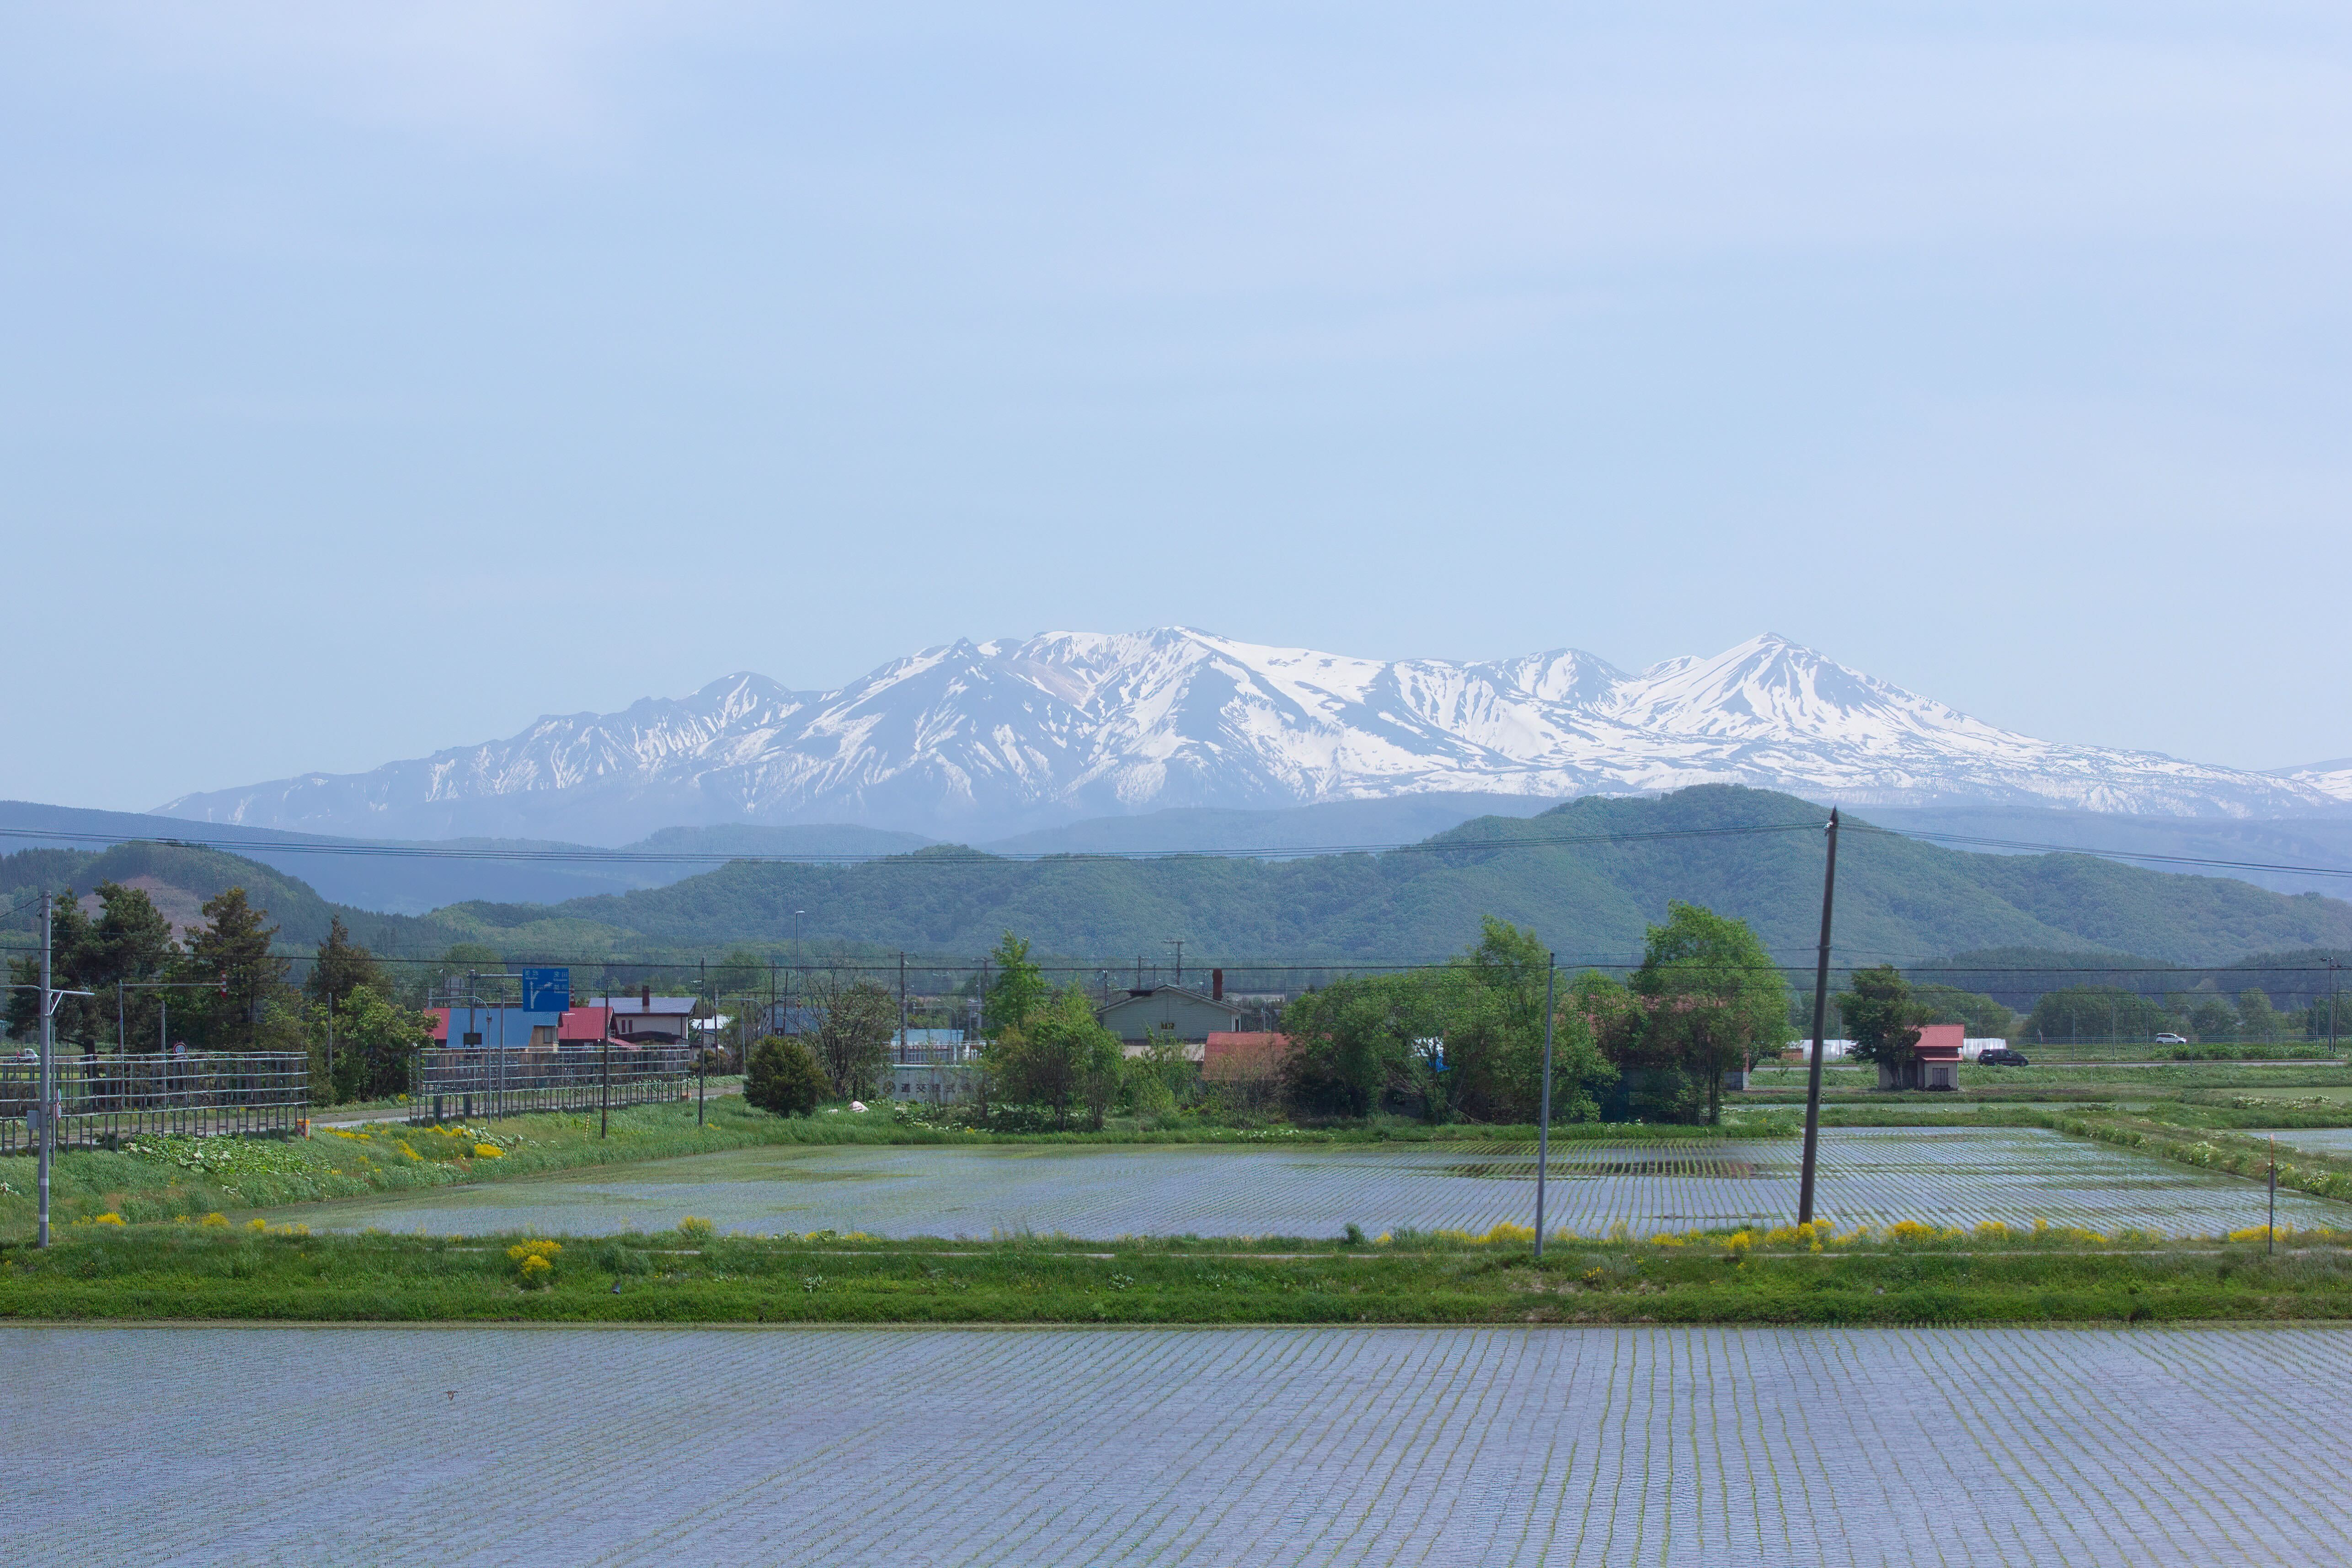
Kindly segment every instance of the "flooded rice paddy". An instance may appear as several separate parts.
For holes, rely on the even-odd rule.
[[[2298,1149],[2334,1154],[2352,1154],[2352,1128],[2303,1129],[2279,1131],[2274,1133],[2258,1131],[2250,1135],[2259,1138],[2275,1137],[2284,1160],[2289,1152]]]
[[[776,1147],[583,1171],[555,1176],[289,1207],[271,1216],[322,1228],[459,1235],[519,1231],[581,1235],[669,1228],[689,1215],[747,1235],[852,1229],[885,1236],[979,1237],[1025,1230],[1091,1237],[1139,1235],[1327,1236],[1353,1222],[1373,1234],[1407,1227],[1475,1230],[1532,1220],[1535,1158],[1529,1145],[1452,1143],[1370,1146],[924,1146]],[[2263,1222],[2261,1185],[2038,1130],[1910,1129],[1828,1131],[1822,1135],[1817,1211],[1842,1223],[2034,1221],[2204,1237]],[[1698,1142],[1570,1142],[1553,1150],[1547,1225],[1594,1236],[1622,1223],[1633,1236],[1793,1218],[1801,1148],[1794,1139]],[[2281,1193],[2282,1223],[2352,1225],[2352,1210],[2298,1194]]]
[[[2345,1331],[1796,1331],[1727,1329],[624,1331],[469,1329],[0,1329],[19,1423],[0,1449],[12,1550],[26,1561],[114,1564],[2335,1564],[2352,1559],[2352,1333]]]

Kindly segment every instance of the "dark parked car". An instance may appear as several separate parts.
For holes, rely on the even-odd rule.
[[[2006,1047],[1983,1051],[1976,1060],[1981,1065],[2024,1067],[2031,1065],[2028,1058],[2017,1051]]]

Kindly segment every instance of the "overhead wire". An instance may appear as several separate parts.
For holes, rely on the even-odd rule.
[[[1206,850],[1154,849],[995,852],[952,845],[888,852],[765,852],[726,850],[650,850],[336,840],[279,841],[158,835],[152,838],[26,828],[0,828],[0,838],[106,844],[150,843],[242,854],[294,853],[420,859],[567,864],[714,864],[904,865],[917,868],[949,864],[1037,863],[1077,860],[1285,859],[1354,854],[1454,853],[1527,847],[1818,832],[1815,823],[1789,823],[1566,835],[1517,835],[1404,842],[1248,847]]]

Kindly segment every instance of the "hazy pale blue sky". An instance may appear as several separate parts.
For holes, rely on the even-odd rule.
[[[751,668],[814,688],[951,638],[1175,624],[1362,655],[1474,658],[1575,645],[1629,668],[1771,631],[2029,733],[2263,767],[2352,752],[2352,14],[2337,4],[955,6],[211,4],[9,5],[0,13],[0,501],[8,578],[0,795],[116,808],[310,768],[353,769]]]

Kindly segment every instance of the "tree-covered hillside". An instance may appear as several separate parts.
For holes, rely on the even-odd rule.
[[[1220,858],[999,859],[948,846],[853,867],[740,862],[670,886],[551,906],[459,905],[431,918],[471,940],[548,947],[596,939],[672,949],[790,941],[796,909],[808,938],[945,955],[982,952],[1009,927],[1052,952],[1109,960],[1138,952],[1160,963],[1165,939],[1181,937],[1203,963],[1253,959],[1416,960],[1457,951],[1487,913],[1535,930],[1567,959],[1629,959],[1675,898],[1747,920],[1783,958],[1808,952],[1817,934],[1825,809],[1781,794],[1708,785],[1657,799],[1577,800],[1529,819],[1480,818],[1405,851],[1265,861]],[[2074,855],[1993,857],[1888,836],[1852,818],[1841,843],[1837,942],[1841,961],[1915,960],[1927,954],[2003,947],[2134,952],[2178,963],[2221,963],[2255,950],[2352,945],[2352,904],[2309,895],[2288,897],[2226,879],[2179,876]]]
[[[420,923],[407,917],[386,915],[330,903],[300,879],[237,855],[165,842],[137,842],[97,851],[32,849],[0,858],[0,902],[12,906],[0,929],[15,934],[37,931],[37,903],[27,895],[68,886],[86,897],[103,880],[141,888],[176,929],[199,922],[201,904],[231,886],[245,887],[254,905],[267,910],[282,945],[313,945],[326,937],[333,916],[340,913],[355,937],[367,945],[389,949],[415,940]]]
[[[1746,920],[1782,961],[1803,962],[1816,940],[1825,809],[1781,794],[1708,785],[1658,799],[1577,800],[1529,819],[1482,817],[1405,850],[1266,861],[1217,857],[1002,858],[947,846],[853,866],[740,862],[665,887],[547,905],[466,903],[412,917],[340,910],[356,940],[387,955],[438,955],[455,942],[482,942],[507,955],[572,958],[684,956],[740,946],[788,951],[797,909],[811,954],[845,948],[974,958],[1011,928],[1063,958],[1164,963],[1167,939],[1184,938],[1188,963],[1407,962],[1459,952],[1490,914],[1535,931],[1568,962],[1630,960],[1673,899]],[[2182,876],[2073,855],[1987,856],[1902,838],[1848,817],[1841,846],[1836,945],[1842,964],[2000,952],[2131,954],[2179,964],[2226,963],[2253,952],[2352,947],[2352,904],[2308,894],[2285,896],[2228,879]],[[0,896],[62,879],[86,893],[101,878],[147,885],[168,914],[241,882],[292,945],[316,943],[337,910],[300,881],[236,856],[165,844],[133,844],[93,855],[38,849],[0,858]],[[18,909],[4,923],[21,933],[29,917]]]

